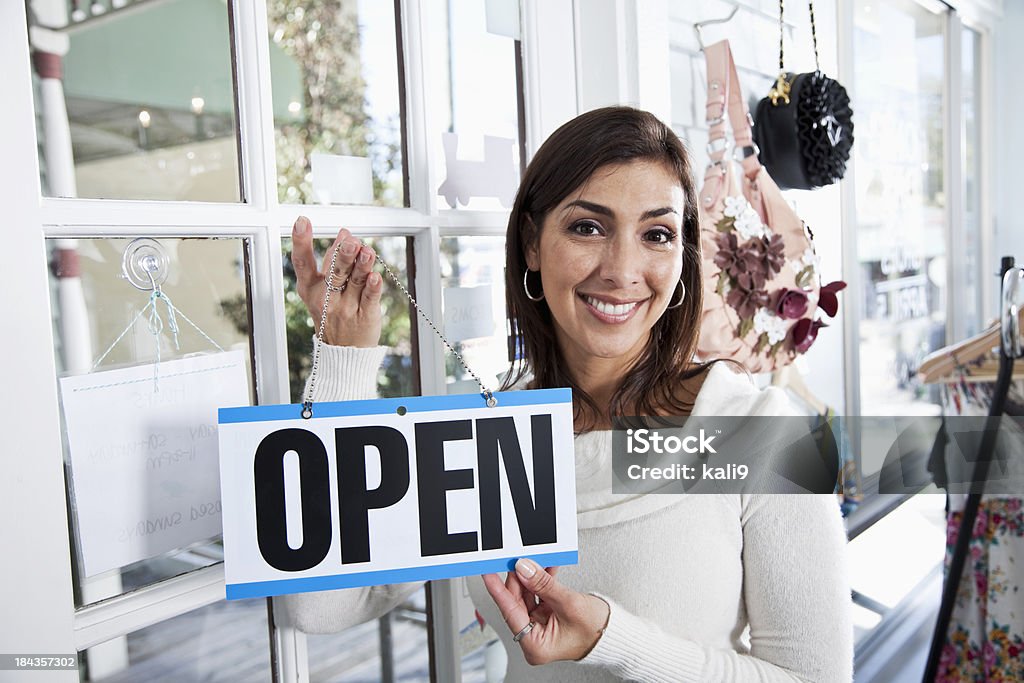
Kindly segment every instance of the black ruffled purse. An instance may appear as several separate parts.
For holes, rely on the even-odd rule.
[[[782,16],[784,3],[780,0],[780,74],[770,93],[756,106],[753,138],[759,149],[759,159],[781,189],[813,189],[834,183],[843,177],[853,144],[853,123],[849,97],[843,85],[820,72],[814,16],[813,2],[809,2],[816,66],[815,72],[796,74],[785,71],[783,56],[784,27]]]

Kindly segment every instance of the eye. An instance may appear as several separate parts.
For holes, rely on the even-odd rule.
[[[675,232],[663,227],[659,227],[646,231],[643,236],[644,241],[645,241],[657,244],[667,244],[673,242],[677,236]]]
[[[601,226],[594,221],[586,220],[582,220],[574,223],[569,227],[569,231],[575,235],[586,236],[590,236],[599,235],[601,232]]]

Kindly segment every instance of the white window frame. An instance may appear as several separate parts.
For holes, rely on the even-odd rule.
[[[235,0],[233,11],[239,111],[241,182],[246,203],[203,203],[41,198],[32,85],[24,5],[20,2],[0,2],[0,62],[6,65],[9,100],[0,113],[6,155],[2,176],[9,219],[7,245],[15,255],[0,271],[5,313],[19,325],[17,335],[6,335],[1,374],[4,390],[5,474],[0,479],[0,515],[25,522],[4,527],[4,544],[16,559],[4,562],[0,572],[8,614],[21,616],[2,620],[0,638],[5,650],[33,653],[72,653],[225,598],[223,568],[218,563],[76,611],[74,601],[47,266],[46,239],[57,237],[233,237],[250,239],[252,332],[255,377],[260,403],[288,402],[288,393],[281,246],[297,214],[310,216],[317,237],[331,237],[342,224],[358,235],[413,237],[416,268],[415,283],[419,303],[440,323],[441,291],[438,255],[441,236],[504,235],[507,213],[439,209],[429,158],[441,153],[427,102],[431,72],[418,1],[400,0],[406,91],[406,162],[410,178],[408,208],[287,205],[278,203],[266,6],[265,0]],[[576,114],[576,81],[571,0],[521,0],[528,154],[532,154],[549,132]],[[435,679],[445,681],[462,680],[450,582],[433,582]],[[274,679],[288,683],[308,680],[305,637],[289,625],[283,610],[274,609]],[[427,325],[418,319],[420,384],[423,394],[445,393],[443,346]],[[77,671],[53,672],[44,680],[78,681]]]

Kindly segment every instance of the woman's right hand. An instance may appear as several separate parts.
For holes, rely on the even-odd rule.
[[[332,284],[336,289],[348,280],[343,292],[331,291],[323,340],[328,345],[363,347],[378,346],[381,332],[381,309],[382,279],[381,274],[371,271],[377,255],[343,227],[325,255],[322,269],[318,268],[313,249],[313,231],[309,219],[301,215],[293,225],[293,247],[291,259],[296,275],[297,292],[306,306],[318,331],[327,288],[325,276],[336,248],[335,273]]]

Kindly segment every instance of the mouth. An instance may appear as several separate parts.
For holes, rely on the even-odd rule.
[[[578,297],[585,305],[588,311],[599,320],[606,323],[624,323],[634,316],[641,306],[648,299],[617,302],[599,299],[590,295],[579,293]]]

